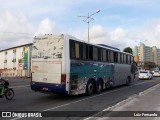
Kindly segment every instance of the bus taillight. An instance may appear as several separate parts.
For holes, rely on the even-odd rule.
[[[32,72],[31,75],[30,80],[31,78],[30,84],[32,84]]]
[[[66,84],[66,74],[61,74],[61,84]]]

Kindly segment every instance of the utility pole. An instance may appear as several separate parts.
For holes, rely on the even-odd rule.
[[[89,39],[89,23],[93,21],[94,19],[92,16],[100,12],[100,10],[99,10],[96,12],[91,14],[90,16],[89,12],[87,16],[77,16],[80,17],[85,18],[82,20],[88,24],[88,44],[90,42]]]

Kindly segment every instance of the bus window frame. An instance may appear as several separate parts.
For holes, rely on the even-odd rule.
[[[84,43],[81,43],[81,58],[82,60],[87,60],[88,59],[88,45]],[[85,52],[85,55],[84,55],[84,52]],[[84,49],[84,48],[86,48]],[[85,47],[84,47],[85,46]]]
[[[106,49],[102,49],[102,60],[103,62],[107,62],[107,50]]]
[[[99,55],[99,51],[98,50],[99,48],[95,46],[93,46],[93,61],[98,61]],[[97,52],[96,56],[95,53],[95,52]],[[94,51],[95,50],[97,51]]]
[[[69,45],[70,49],[70,59],[81,60],[82,59],[81,52],[81,42],[80,42],[70,39],[69,43],[70,47]],[[76,58],[76,44],[80,45],[79,46],[79,58]],[[73,50],[72,48],[73,46]],[[73,55],[73,56],[72,57],[72,55]]]
[[[121,51],[116,51],[109,49],[101,47],[95,46],[97,45],[92,45],[85,43],[81,42],[71,39],[70,40],[69,44],[70,46],[70,59],[80,60],[87,61],[92,61],[103,62],[116,63],[125,64],[129,64],[133,63],[134,59],[133,61],[133,56],[125,53],[119,52]],[[77,57],[76,59],[76,43],[79,47],[79,58]],[[94,48],[95,49],[97,49],[97,58],[95,58]],[[84,54],[85,52],[85,56]]]

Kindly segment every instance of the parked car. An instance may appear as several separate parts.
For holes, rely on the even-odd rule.
[[[144,70],[146,71],[139,71],[139,77],[138,75],[139,79],[152,79],[153,77],[152,73],[148,70]]]
[[[155,70],[154,72],[153,70],[153,76],[160,77],[160,71],[159,70]]]

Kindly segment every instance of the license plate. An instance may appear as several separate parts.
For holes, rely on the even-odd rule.
[[[46,87],[41,88],[46,91],[48,91],[48,88]]]

